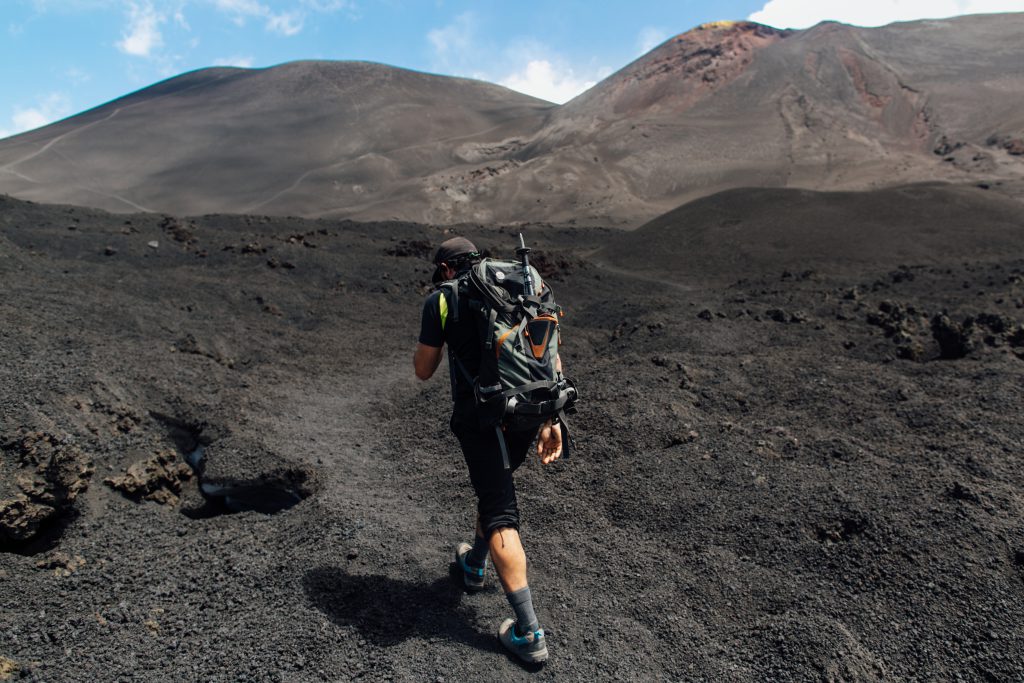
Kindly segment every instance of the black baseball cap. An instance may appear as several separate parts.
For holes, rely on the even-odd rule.
[[[436,284],[443,280],[440,264],[447,263],[450,265],[457,259],[464,256],[474,256],[478,255],[478,251],[475,245],[469,240],[463,237],[453,237],[442,243],[435,254],[433,260],[434,264],[437,266],[432,277],[432,282]]]

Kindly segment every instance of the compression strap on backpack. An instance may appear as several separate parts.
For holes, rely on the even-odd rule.
[[[517,403],[514,407],[514,413],[524,415],[534,415],[539,416],[556,413],[563,410],[570,401],[570,395],[564,394],[555,399],[536,404],[530,403]]]
[[[503,465],[505,470],[510,470],[510,465],[506,441],[500,425],[496,425],[494,428],[497,436],[502,457]]]
[[[495,323],[497,318],[498,310],[492,307],[489,314],[486,330],[495,330]],[[484,345],[485,349],[490,350],[494,348],[495,341],[494,337],[489,334],[484,334],[485,338]]]
[[[558,385],[558,382],[553,380],[541,380],[522,385],[503,391],[501,395],[505,397],[511,397],[516,395],[528,393],[540,389],[551,389]]]
[[[570,432],[568,422],[564,410],[559,410],[558,414],[559,426],[561,431],[563,448],[563,458],[568,459],[570,455],[570,450],[575,450],[576,446],[575,442]]]

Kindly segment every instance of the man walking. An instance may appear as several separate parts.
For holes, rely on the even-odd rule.
[[[482,348],[479,329],[469,309],[469,298],[458,297],[451,303],[460,310],[449,312],[449,300],[438,290],[427,297],[423,308],[419,341],[414,358],[415,375],[422,380],[430,379],[440,364],[444,344],[448,345],[453,404],[450,427],[460,443],[478,501],[476,527],[473,543],[459,543],[454,554],[465,586],[470,591],[484,589],[489,556],[492,560],[502,586],[516,616],[501,623],[498,634],[503,645],[522,660],[531,663],[544,662],[548,655],[545,637],[537,619],[527,578],[527,562],[519,532],[519,517],[513,473],[523,463],[533,442],[537,438],[537,452],[544,465],[554,461],[562,454],[562,429],[548,421],[537,430],[505,431],[504,438],[509,467],[504,466],[501,441],[493,428],[482,427],[474,399],[474,389],[470,378],[479,376]],[[433,278],[434,284],[458,278],[480,260],[480,254],[469,239],[456,237],[443,242],[433,258],[436,268]]]

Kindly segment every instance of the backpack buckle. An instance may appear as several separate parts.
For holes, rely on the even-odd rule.
[[[508,399],[504,395],[500,384],[486,387],[482,387],[476,382],[474,386],[475,402],[477,407],[481,425],[486,426],[498,425],[503,421],[507,411]]]

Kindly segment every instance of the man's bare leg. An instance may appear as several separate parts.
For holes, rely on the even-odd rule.
[[[490,539],[490,547],[491,557],[505,593],[512,593],[527,586],[527,562],[518,531],[513,528],[500,528],[493,532]]]
[[[547,659],[547,648],[534,610],[531,592],[527,584],[527,562],[518,531],[512,528],[500,528],[493,532],[490,539],[491,556],[508,601],[515,613],[515,619],[507,619],[499,629],[499,639],[522,659],[531,662],[540,662]]]

